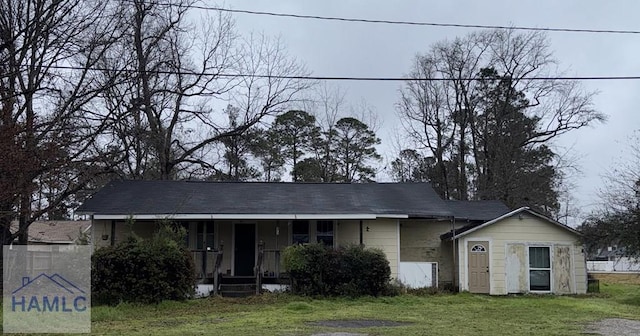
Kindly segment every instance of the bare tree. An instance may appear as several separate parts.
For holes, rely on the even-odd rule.
[[[8,0],[0,2],[0,112],[0,149],[8,156],[0,166],[0,234],[3,244],[11,243],[17,236],[20,243],[27,243],[27,227],[36,219],[61,206],[94,179],[97,174],[106,172],[108,167],[103,166],[94,151],[100,134],[105,124],[102,116],[95,113],[95,102],[104,89],[114,84],[117,76],[98,75],[92,70],[118,37],[115,27],[119,25],[119,16],[115,15],[109,2],[53,0]],[[19,230],[13,234],[10,230],[10,222],[16,217],[19,221]]]
[[[625,158],[614,161],[614,167],[609,170],[604,177],[604,186],[600,193],[601,204],[585,221],[580,228],[583,233],[583,239],[589,252],[593,252],[598,248],[617,245],[622,255],[635,258],[640,258],[640,131],[636,131],[629,139],[629,142],[625,149]]]
[[[625,159],[618,160],[614,163],[614,167],[609,169],[604,178],[604,187],[600,190],[601,206],[604,210],[612,212],[627,211],[640,207],[640,131],[635,131],[633,135],[628,138],[628,144],[624,147]]]
[[[105,64],[115,64],[106,68],[124,67],[130,75],[123,82],[108,93],[105,105],[119,112],[112,121],[112,145],[123,149],[124,164],[121,168],[121,175],[131,178],[175,179],[187,176],[207,176],[215,169],[211,155],[216,144],[223,139],[241,134],[268,116],[277,114],[310,84],[299,79],[286,79],[278,76],[300,76],[306,74],[304,68],[286,54],[281,42],[262,36],[242,39],[236,35],[231,17],[225,14],[201,18],[197,24],[189,21],[193,0],[177,0],[162,4],[140,0],[124,1],[119,3],[129,20],[121,28],[122,39],[119,48],[120,59],[105,58]],[[224,107],[215,106],[220,101],[230,102],[239,109],[235,122],[231,124],[222,111]]]
[[[540,77],[551,78],[559,74],[557,63],[549,50],[549,44],[545,34],[538,32],[522,33],[509,30],[495,30],[470,34],[452,41],[446,41],[436,44],[425,54],[418,55],[412,68],[407,77],[421,80],[408,80],[402,90],[397,109],[406,131],[427,149],[425,156],[432,156],[435,160],[431,181],[440,186],[437,191],[445,198],[463,199],[479,197],[474,189],[482,175],[487,173],[483,139],[487,139],[490,130],[482,125],[495,125],[494,119],[486,119],[493,115],[511,115],[505,120],[514,118],[514,113],[524,113],[518,120],[527,120],[535,122],[535,128],[524,136],[505,141],[517,141],[512,150],[532,150],[540,145],[548,145],[558,136],[598,121],[604,120],[604,116],[593,109],[592,102],[593,93],[585,92],[575,81],[545,80],[530,81],[527,77]],[[490,90],[486,85],[495,85]],[[490,102],[487,95],[492,95]]]

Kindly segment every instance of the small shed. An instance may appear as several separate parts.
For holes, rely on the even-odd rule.
[[[456,244],[457,280],[460,290],[495,295],[503,295],[519,293],[537,293],[574,294],[585,293],[587,289],[587,277],[584,251],[578,231],[547,217],[528,208],[524,207],[513,211],[485,223],[466,226],[441,236],[442,240],[454,240]]]

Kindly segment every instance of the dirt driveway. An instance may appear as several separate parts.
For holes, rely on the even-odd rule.
[[[640,335],[640,321],[635,320],[621,319],[614,318],[612,319],[606,319],[601,321],[595,322],[589,325],[586,330],[587,333],[591,334],[607,336],[629,336]]]

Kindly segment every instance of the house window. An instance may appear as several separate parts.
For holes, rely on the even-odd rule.
[[[206,222],[206,229],[205,240],[206,246],[204,247],[208,250],[214,250],[215,246],[214,233],[214,223],[212,222]]]
[[[198,222],[197,224],[197,228],[196,233],[197,231],[196,238],[196,249],[200,250],[204,249],[204,229],[205,227],[204,222]]]
[[[317,242],[325,245],[326,246],[333,247],[334,243],[334,236],[333,221],[321,220],[323,221],[317,221]]]
[[[196,249],[202,250],[205,249],[209,249],[213,250],[215,241],[214,230],[214,222],[198,222],[197,224],[196,245]]]
[[[530,291],[551,291],[551,276],[550,253],[550,247],[529,247],[529,263],[530,285]]]
[[[292,221],[292,244],[304,244],[309,243],[309,221]]]

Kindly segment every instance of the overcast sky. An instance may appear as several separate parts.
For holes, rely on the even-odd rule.
[[[392,20],[492,25],[631,30],[639,30],[640,1],[549,0],[525,1],[502,0],[480,1],[427,1],[423,0],[367,1],[326,0],[320,1],[280,0],[266,1],[248,0],[233,0],[224,5],[229,8],[298,14]],[[435,42],[464,35],[474,29],[355,23],[234,14],[239,33],[262,32],[268,35],[279,35],[287,47],[288,52],[306,65],[314,76],[399,77],[408,72],[415,54],[426,51]],[[595,103],[598,110],[608,115],[608,122],[574,132],[562,137],[555,145],[564,148],[571,148],[579,159],[582,174],[573,193],[582,208],[589,209],[597,200],[597,192],[601,185],[601,176],[624,156],[624,147],[628,138],[640,125],[639,101],[640,81],[584,81],[585,89],[599,91]],[[626,34],[548,33],[551,47],[562,68],[568,69],[567,75],[586,76],[613,76],[640,75],[640,34]],[[398,124],[394,106],[398,99],[399,82],[334,82],[347,92],[347,99],[355,103],[363,100],[377,112],[383,126],[378,132],[384,143],[382,150],[386,152],[390,150],[393,130]],[[204,0],[207,5],[217,5],[211,0]]]

